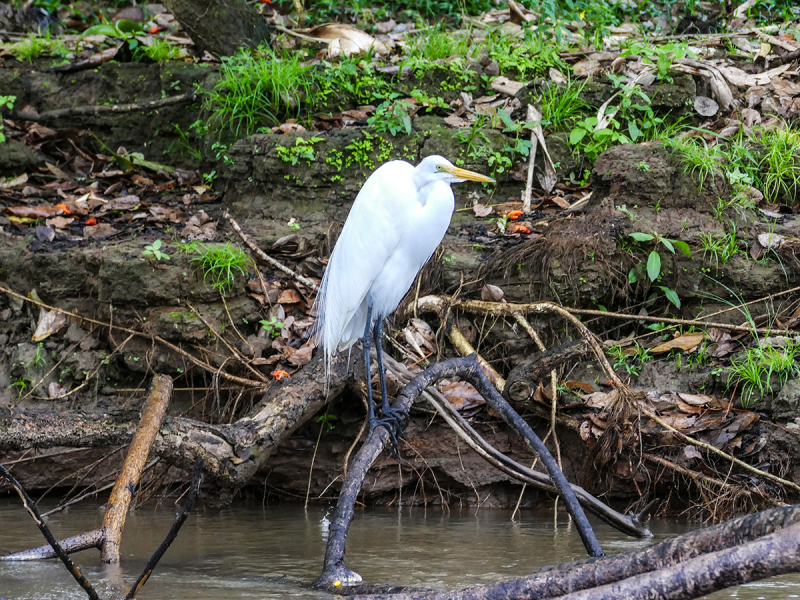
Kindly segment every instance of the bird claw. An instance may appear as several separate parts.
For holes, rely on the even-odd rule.
[[[393,409],[389,406],[384,406],[381,412],[381,417],[376,419],[370,425],[370,435],[377,426],[383,426],[389,434],[390,438],[390,442],[389,456],[395,455],[400,458],[399,442],[398,441],[403,435],[403,423],[409,415],[405,411],[398,409]]]

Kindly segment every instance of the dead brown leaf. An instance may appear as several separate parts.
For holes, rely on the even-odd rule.
[[[35,342],[43,341],[64,327],[67,323],[67,317],[62,312],[54,310],[47,311],[40,309],[39,317],[36,329],[31,340]]]
[[[706,335],[701,332],[699,333],[691,333],[680,335],[672,339],[662,343],[650,349],[651,352],[655,354],[668,352],[672,350],[679,349],[687,352],[691,352],[698,347]]]
[[[439,389],[451,405],[457,410],[466,410],[484,405],[485,401],[478,391],[469,382],[460,381],[447,384]]]

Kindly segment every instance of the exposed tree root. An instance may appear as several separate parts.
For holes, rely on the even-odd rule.
[[[503,315],[513,316],[523,313],[544,313],[549,312],[559,314],[575,326],[586,341],[603,369],[614,384],[617,394],[617,401],[612,411],[612,422],[619,424],[624,423],[634,412],[651,419],[666,430],[671,432],[681,441],[713,453],[728,461],[761,477],[768,479],[785,487],[800,492],[800,485],[757,468],[711,445],[700,441],[677,430],[646,406],[636,400],[635,396],[625,384],[619,381],[596,337],[565,308],[549,302],[543,302],[524,305],[470,300],[456,302],[455,307],[480,314]],[[617,428],[609,427],[601,439],[600,450],[604,462],[608,463],[618,451],[620,441],[616,438]],[[446,300],[440,297],[426,296],[418,300],[416,307],[421,312],[427,310],[442,315],[446,308]],[[691,322],[694,324],[708,326],[713,324],[701,322]],[[752,332],[753,328],[747,328],[747,332]]]

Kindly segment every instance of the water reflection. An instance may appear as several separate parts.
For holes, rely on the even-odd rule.
[[[497,510],[455,511],[448,515],[434,509],[413,508],[400,511],[373,509],[358,513],[348,539],[348,565],[369,581],[443,588],[488,582],[529,573],[542,566],[586,556],[579,539],[566,517],[561,517],[555,529],[551,511],[523,512],[520,521],[510,522],[510,512]],[[166,599],[229,600],[234,599],[327,598],[307,586],[319,574],[326,538],[325,515],[333,511],[318,506],[305,513],[300,506],[241,504],[222,511],[199,508],[189,519],[138,599]],[[164,505],[138,510],[128,517],[122,548],[122,565],[102,566],[96,550],[77,554],[76,561],[98,589],[121,580],[131,584],[172,524],[173,507]],[[83,600],[85,596],[58,562],[50,561],[36,563],[0,564],[0,595],[10,600],[36,599]],[[41,534],[14,497],[0,498],[0,554],[41,544]],[[771,599],[800,597],[800,576],[792,575],[715,594],[712,598]],[[57,535],[66,536],[98,527],[103,519],[102,507],[85,505],[52,515],[48,521]],[[602,523],[594,522],[601,543],[608,553],[622,552],[653,543],[626,537]],[[691,524],[657,520],[650,525],[657,541],[690,530]]]

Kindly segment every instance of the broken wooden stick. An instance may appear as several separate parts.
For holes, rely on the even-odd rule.
[[[172,394],[173,383],[171,377],[157,374],[153,376],[149,396],[142,409],[139,425],[131,443],[120,474],[112,491],[107,505],[102,528],[105,537],[101,552],[101,560],[106,563],[119,563],[119,550],[122,533],[129,508],[149,453],[160,427]]]
[[[226,211],[224,218],[229,221],[234,229],[240,236],[244,242],[260,259],[302,283],[310,290],[314,291],[317,287],[315,283],[309,279],[291,269],[268,255],[255,244],[243,230],[236,220]]]

